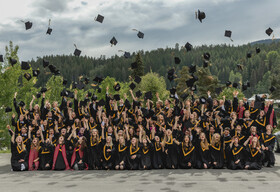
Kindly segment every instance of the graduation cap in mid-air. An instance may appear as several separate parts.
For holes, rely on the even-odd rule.
[[[205,104],[206,102],[206,98],[203,96],[202,96],[199,98],[200,104]]]
[[[196,12],[196,18],[199,19],[199,20],[202,24],[202,20],[206,18],[206,16],[205,12],[198,10],[198,12]]]
[[[0,55],[0,62],[4,62],[3,55]]]
[[[67,80],[65,79],[63,79],[63,83],[61,83],[65,86],[67,84]]]
[[[31,29],[33,24],[31,23],[33,22],[28,21],[26,22],[22,20],[21,20],[24,24],[25,22],[25,29],[27,30]]]
[[[114,100],[119,101],[120,99],[120,95],[118,94],[116,94],[112,97],[114,97]]]
[[[104,18],[105,17],[99,14],[98,15],[95,19],[95,21],[102,23],[103,23]]]
[[[6,107],[5,110],[6,114],[7,113],[12,111],[12,108],[8,107]]]
[[[129,86],[131,90],[134,90],[136,86],[133,82],[129,85]]]
[[[118,42],[114,36],[110,41],[111,46],[116,45]]]
[[[115,85],[113,87],[115,91],[119,91],[121,88],[120,84],[119,83],[115,83]]]
[[[176,57],[174,58],[175,64],[180,64],[181,60],[179,57]]]
[[[176,77],[175,73],[175,69],[173,68],[169,70],[167,74],[168,74],[168,77],[167,77],[170,82],[174,80]]]
[[[138,97],[138,98],[142,96],[142,93],[139,89],[136,93],[136,97]]]
[[[45,59],[43,59],[43,67],[45,68],[49,66],[49,61]]]
[[[226,83],[227,88],[228,86],[229,88],[232,84],[232,82],[228,81]]]
[[[191,51],[192,47],[192,46],[188,41],[185,45],[185,47],[188,53],[188,51]]]
[[[150,91],[148,92],[146,92],[144,96],[144,99],[146,100],[150,99],[148,100],[152,100],[152,92]]]
[[[9,60],[10,63],[13,67],[17,62],[17,60],[10,57]]]
[[[203,68],[207,68],[209,65],[209,61],[205,60],[203,62]]]
[[[237,64],[237,68],[242,71],[243,71],[243,65],[239,64]]]
[[[203,58],[207,61],[211,60],[210,59],[210,54],[207,52],[203,54]]]
[[[136,29],[132,29],[133,31],[137,31],[138,33],[137,34],[138,38],[139,38],[143,39],[144,37],[144,33]]]
[[[256,54],[260,53],[261,51],[261,50],[258,46],[256,49]]]
[[[196,72],[196,65],[191,65],[189,68],[189,73],[193,74],[194,73]]]
[[[269,36],[273,33],[273,29],[272,29],[269,27],[270,28],[266,29],[265,33]]]
[[[40,73],[40,70],[33,70],[33,77],[38,77]]]
[[[237,88],[238,88],[238,83],[234,82],[236,83],[233,83],[232,87]]]
[[[28,81],[33,77],[31,76],[30,73],[25,73],[24,76]]]
[[[42,87],[40,91],[41,93],[45,93],[47,90],[47,88],[43,87]]]
[[[21,64],[21,69],[24,70],[29,70],[30,68],[30,66],[28,62],[22,61]]]
[[[252,53],[250,52],[248,52],[246,56],[247,58],[251,58],[252,57]]]
[[[102,77],[98,76],[97,76],[92,80],[98,83],[101,83],[104,79]]]
[[[140,83],[142,79],[141,78],[140,76],[135,76],[134,80],[138,85]]]
[[[49,23],[48,28],[46,34],[51,35],[52,32],[52,28],[50,26],[51,19],[49,19]]]
[[[79,57],[81,53],[81,50],[77,49],[76,43],[75,45],[74,43],[75,48],[74,53],[74,55]]]
[[[231,38],[232,34],[232,31],[228,30],[225,30],[225,32],[224,36],[230,38],[231,41],[233,41]]]

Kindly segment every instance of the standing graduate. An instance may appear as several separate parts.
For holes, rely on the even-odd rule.
[[[164,168],[163,156],[163,152],[164,148],[162,146],[162,142],[161,144],[159,134],[155,135],[156,129],[154,126],[151,131],[152,138],[152,142],[154,146],[153,148],[152,157],[152,164],[154,169],[160,169]]]
[[[173,138],[172,131],[169,129],[165,131],[165,134],[162,142],[163,144],[164,152],[164,156],[163,156],[165,164],[165,168],[169,169],[173,169],[177,168],[178,163],[177,160],[177,147],[175,143],[173,142]]]
[[[141,155],[139,150],[140,150],[138,143],[138,139],[135,137],[134,136],[131,140],[128,153],[127,160],[128,169],[131,170],[138,170],[140,165],[140,159]]]
[[[39,166],[39,155],[40,145],[40,141],[38,137],[33,138],[31,137],[31,133],[33,129],[30,125],[29,127],[28,134],[29,142],[28,140],[26,147],[27,145],[27,150],[29,153],[28,163],[29,171],[38,170]],[[41,129],[40,130],[41,138],[43,138],[43,135]]]
[[[239,169],[243,169],[244,167],[244,163],[245,159],[243,149],[244,151],[244,146],[239,144],[239,138],[238,136],[234,136],[233,138],[232,136],[232,141],[231,141],[229,150],[230,150],[229,168],[230,169],[234,170]]]
[[[89,138],[87,138],[88,144],[88,155],[89,169],[93,169],[98,170],[96,169],[101,169],[101,156],[100,158],[101,152],[101,138],[98,133],[98,131],[95,127],[93,130],[92,128],[91,134]]]
[[[101,159],[102,163],[102,168],[106,170],[113,169],[114,167],[114,158],[115,148],[113,144],[112,137],[107,135],[105,140],[104,131],[105,127],[103,125],[102,127],[102,143],[101,141],[102,151]]]
[[[140,142],[140,151],[141,155],[140,160],[140,169],[146,169],[144,170],[151,169],[152,165],[151,158],[152,150],[153,146],[149,138],[145,133],[142,126],[140,126],[139,140]]]
[[[257,137],[255,136],[250,136],[244,143],[244,145],[246,148],[247,155],[246,153],[247,158],[245,164],[245,169],[256,170],[260,170],[262,167],[262,153],[259,141]],[[251,144],[248,144],[250,140],[251,140]]]
[[[54,155],[53,159],[52,170],[69,170],[70,168],[67,158],[66,149],[67,141],[65,141],[65,137],[64,136],[60,136],[58,139],[56,146],[55,145]],[[72,130],[75,131],[77,130]]]
[[[15,136],[15,132],[12,132],[11,143],[11,154],[12,152],[11,162],[12,170],[15,171],[24,171],[28,170],[28,153],[25,146],[23,142],[22,136]],[[7,125],[7,128],[10,129],[10,127],[11,126]]]
[[[209,148],[209,144],[207,140],[204,132],[202,132],[198,131],[202,128],[197,128],[195,132],[194,138],[193,142],[194,142],[196,150],[195,151],[196,156],[195,157],[196,161],[194,167],[198,169],[206,169],[210,168],[211,164],[211,156]]]
[[[76,170],[81,170],[88,169],[88,166],[86,162],[87,156],[86,156],[87,151],[86,138],[85,136],[77,137],[75,131],[72,136],[71,134],[69,137],[71,136],[74,137],[74,143],[75,149],[74,147],[73,153],[71,159],[71,167]]]
[[[179,168],[184,169],[189,169],[193,166],[194,162],[194,155],[195,147],[193,146],[189,135],[185,135],[183,140],[182,142],[178,142],[175,138],[174,141],[178,146],[179,156],[178,165],[179,163]]]
[[[262,149],[264,153],[263,165],[267,166],[268,167],[273,167],[275,163],[275,158],[273,150],[275,145],[275,135],[272,134],[272,127],[269,123],[266,127],[266,132],[261,134],[261,139],[260,137],[261,145]]]
[[[223,168],[224,162],[224,157],[223,144],[223,140],[220,135],[221,134],[215,133],[213,136],[210,147],[210,151],[212,162],[212,167],[215,169],[219,169]]]
[[[122,170],[126,169],[127,163],[127,157],[129,141],[129,136],[130,138],[128,131],[128,125],[126,124],[124,125],[127,139],[127,142],[124,137],[125,136],[118,136],[118,134],[116,134],[116,144],[115,149],[116,147],[115,169],[118,170]]]
[[[39,162],[40,170],[50,170],[52,168],[53,154],[53,149],[54,147],[50,139],[48,137],[45,141],[43,137],[41,144],[41,146],[39,150]]]

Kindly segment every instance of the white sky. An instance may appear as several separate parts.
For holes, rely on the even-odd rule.
[[[273,29],[276,37],[279,37],[280,28],[279,26],[280,14],[279,10],[280,4],[280,0],[1,0],[1,8],[0,15],[1,19],[0,30],[0,54],[4,54],[5,47],[10,40],[20,46],[19,56],[21,60],[28,60],[45,55],[55,54],[72,54],[74,50],[74,42],[82,51],[82,55],[97,57],[101,55],[105,55],[109,57],[116,54],[121,55],[117,50],[123,50],[132,52],[139,50],[150,50],[159,48],[172,47],[178,42],[181,46],[188,42],[196,46],[204,44],[208,45],[213,44],[231,43],[230,40],[224,37],[224,30],[233,30],[232,37],[235,45],[245,44],[257,40],[269,38],[264,32],[269,26]],[[201,24],[194,16],[194,12],[198,9],[206,13],[206,18]],[[33,26],[31,30],[26,31],[23,24],[18,20],[33,21]],[[46,35],[49,17],[52,19],[51,25],[53,32],[51,36]],[[140,39],[136,36],[136,32],[131,29],[136,28],[145,33],[144,39]],[[114,35],[119,42],[116,47],[111,47],[109,41]],[[93,20],[99,14],[106,16],[102,24]]]

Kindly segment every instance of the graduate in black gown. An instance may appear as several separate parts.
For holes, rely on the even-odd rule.
[[[71,160],[71,167],[76,170],[81,170],[88,169],[88,166],[86,162],[87,158],[87,152],[86,137],[84,136],[78,137],[80,138],[75,137],[75,134],[73,135],[74,139],[74,144],[75,148],[74,148]]]
[[[129,147],[130,142],[125,140],[124,136],[118,136],[116,133],[116,142],[115,149],[116,147],[115,162],[115,169],[118,170],[122,170],[126,169],[127,161],[128,145]],[[125,131],[127,136],[125,137],[129,138],[128,127],[127,123],[125,126]]]
[[[88,157],[89,169],[95,169],[93,170],[101,169],[101,138],[98,133],[98,131],[95,127],[94,129],[92,129],[91,134],[88,139],[87,137],[88,145]]]
[[[102,126],[102,139],[101,143],[102,149],[101,154],[102,152],[101,158],[102,164],[102,168],[106,170],[113,169],[114,167],[114,158],[115,148],[113,144],[112,137],[107,135],[105,139],[104,132],[104,126]]]
[[[165,131],[165,134],[162,142],[163,144],[164,151],[163,155],[165,166],[165,168],[169,169],[173,169],[177,168],[178,164],[177,157],[177,147],[173,140],[173,138],[172,131],[169,129]]]
[[[139,140],[140,142],[139,147],[140,145],[140,155],[141,153],[140,162],[140,169],[151,169],[152,167],[151,157],[152,151],[153,146],[149,138],[145,133],[143,130],[142,126],[140,126]]]
[[[194,164],[194,160],[195,146],[193,146],[191,140],[190,142],[190,137],[189,135],[185,135],[183,140],[184,141],[180,142],[175,139],[174,140],[174,141],[178,146],[179,164],[179,168],[184,169],[188,169],[192,168],[193,164]]]
[[[163,155],[164,148],[162,146],[162,142],[161,144],[159,134],[155,135],[155,129],[154,127],[151,131],[152,137],[153,150],[152,155],[152,165],[154,169],[160,169],[164,168]]]
[[[239,138],[238,136],[234,136],[232,139],[232,142],[230,144],[230,149],[229,147],[230,152],[229,167],[229,169],[235,170],[238,169],[243,169],[244,167],[245,160],[244,151],[244,146],[239,144]]]
[[[53,159],[52,170],[69,170],[70,168],[67,158],[66,147],[67,149],[67,140],[66,142],[64,136],[60,136],[58,139],[56,146],[55,146]],[[77,130],[73,130],[73,132]]]
[[[260,170],[262,167],[262,153],[259,141],[257,137],[255,136],[251,136],[244,142],[244,146],[246,149],[246,156],[245,169],[254,170]],[[251,144],[248,144],[250,140],[251,140]]]
[[[261,142],[261,146],[264,154],[263,165],[267,166],[268,167],[273,167],[275,163],[275,158],[273,150],[275,145],[275,135],[272,134],[272,127],[269,123],[266,127],[266,132],[261,134],[260,140]]]
[[[13,132],[11,139],[11,151],[12,155],[11,158],[11,162],[12,170],[15,171],[27,171],[28,169],[28,153],[26,149],[26,147],[23,143],[23,141],[22,136],[19,136],[15,137],[15,133]],[[10,127],[11,126],[7,125],[7,128],[10,129]]]
[[[138,140],[136,137],[133,137],[131,140],[130,145],[128,149],[127,161],[127,165],[129,170],[138,170],[140,165],[140,157],[141,157],[139,145]]]
[[[223,168],[224,162],[224,155],[223,144],[223,140],[220,135],[221,134],[215,133],[212,138],[210,147],[210,151],[212,163],[211,163],[213,168],[215,169],[219,169]]]
[[[54,147],[50,139],[48,137],[44,142],[44,139],[41,143],[41,147],[39,151],[39,160],[40,170],[50,170],[52,168],[53,154]]]
[[[196,149],[195,152],[195,163],[194,167],[198,169],[206,169],[210,168],[211,164],[211,156],[209,148],[209,144],[207,140],[204,132],[199,132],[200,128],[196,128],[198,129],[194,132],[193,138],[194,136],[193,141]]]

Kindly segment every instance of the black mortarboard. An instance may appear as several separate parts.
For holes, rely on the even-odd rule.
[[[138,37],[143,39],[144,37],[144,33],[143,33],[139,31],[137,35]]]
[[[18,105],[22,107],[26,105],[25,104],[23,101],[20,101]]]
[[[88,91],[88,92],[87,96],[90,97],[92,96],[92,92]]]
[[[120,99],[120,95],[119,94],[115,94],[114,96],[114,100],[119,101]]]
[[[85,84],[84,84],[81,82],[80,82],[76,85],[76,89],[77,87],[80,91],[81,90],[85,88]]]
[[[147,100],[147,99],[152,100],[152,92],[150,91],[148,92],[146,92],[144,96],[144,99]]]
[[[33,70],[33,77],[35,77],[39,76],[40,72],[40,70]]]
[[[227,37],[231,38],[232,33],[233,32],[229,30],[225,30],[225,32],[224,36]]]
[[[142,92],[140,90],[136,92],[136,97],[138,97],[138,98],[142,96]]]
[[[79,57],[81,53],[81,50],[80,50],[76,48],[74,51],[74,55]]]
[[[104,17],[104,16],[98,14],[97,18],[95,20],[101,23],[103,23]]]
[[[228,87],[232,84],[230,81],[227,81],[226,84],[227,88]]]
[[[183,93],[181,96],[182,99],[185,100],[186,100],[189,95],[188,93]]]
[[[207,68],[209,64],[209,61],[205,60],[204,59],[203,66],[205,68]]]
[[[68,97],[70,98],[74,98],[74,93],[70,91],[68,91]]]
[[[242,84],[242,91],[246,91],[247,89],[247,85],[246,84]]]
[[[170,82],[174,80],[176,77],[173,75],[168,75],[168,77],[167,77]]]
[[[0,55],[0,62],[4,62],[3,55]]]
[[[21,69],[24,70],[29,70],[30,68],[30,66],[28,62],[22,61],[21,64]]]
[[[41,93],[39,91],[36,95],[37,98],[40,98],[41,97]]]
[[[48,27],[46,34],[47,34],[51,35],[52,31],[52,28]]]
[[[63,89],[60,95],[62,96],[66,96],[66,98],[69,94],[69,92],[65,89]]]
[[[126,99],[124,103],[125,107],[129,109],[131,106],[130,102]]]
[[[269,90],[270,90],[271,93],[275,91],[276,89],[276,87],[275,86],[271,86]]]
[[[42,93],[46,92],[47,90],[47,88],[42,87],[40,91]]]
[[[191,65],[189,68],[189,73],[193,74],[194,73],[196,72],[196,65]]]
[[[104,79],[102,77],[98,76],[97,76],[92,80],[98,83],[101,83]]]
[[[130,56],[131,56],[129,52],[125,52],[124,55],[125,58],[130,58]]]
[[[171,95],[175,95],[176,91],[176,89],[177,88],[173,87],[169,90]]]
[[[206,98],[202,96],[202,97],[199,98],[200,104],[205,104],[206,102]]]
[[[198,13],[197,17],[202,24],[202,20],[206,18],[206,17],[205,13],[199,10],[198,9]]]
[[[50,71],[52,72],[50,73],[55,73],[57,69],[56,70],[56,66],[52,65],[50,65],[48,66]]]
[[[16,64],[17,62],[17,60],[10,57],[9,60],[9,61],[12,66]]]
[[[140,83],[142,79],[141,78],[140,76],[135,76],[134,80],[138,85]]]
[[[132,64],[131,62],[131,69],[136,69],[137,67],[137,62],[133,62]]]
[[[181,60],[179,57],[175,57],[174,60],[175,60],[175,64],[180,64]]]
[[[67,80],[65,79],[63,79],[63,85],[65,86],[67,84]]]
[[[6,107],[5,112],[7,113],[12,111],[13,110],[9,107]]]
[[[129,86],[131,90],[134,90],[136,86],[134,83],[131,83]]]
[[[100,94],[102,90],[99,86],[97,89],[98,94],[99,92]]]
[[[25,26],[26,30],[33,28],[32,27],[32,22],[28,21],[29,22],[25,22]]]
[[[116,45],[118,42],[114,36],[110,41],[111,45],[112,47],[112,45]]]
[[[265,32],[269,37],[272,33],[274,31],[269,27]]]
[[[84,78],[84,83],[87,85],[89,82],[90,81],[89,78],[85,77],[87,78]]]
[[[60,71],[57,69],[56,71],[55,69],[54,75],[60,75]]]
[[[104,99],[102,99],[98,101],[98,106],[104,106],[105,104],[105,103]]]
[[[252,56],[252,55],[249,51],[246,56],[247,58],[251,58]]]
[[[192,47],[192,46],[188,41],[185,45],[185,47],[187,51],[191,51]]]
[[[113,87],[115,91],[119,91],[121,88],[120,84],[119,83],[115,83],[115,85]]]
[[[49,61],[44,59],[43,60],[43,67],[45,68],[49,66]]]
[[[203,54],[203,58],[208,61],[210,60],[210,54],[207,52]]]
[[[233,87],[236,88],[238,88],[238,83],[233,83]]]
[[[261,52],[261,49],[257,47],[256,50],[256,52],[257,54]]]
[[[173,75],[175,73],[175,69],[173,68],[168,71],[168,75]]]
[[[193,88],[194,82],[195,84],[194,78],[190,78],[190,79],[186,81],[186,85],[191,88],[192,86]]]

